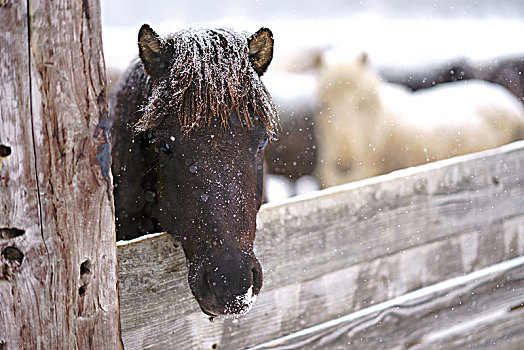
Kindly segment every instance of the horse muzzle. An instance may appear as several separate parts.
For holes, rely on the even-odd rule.
[[[243,254],[239,255],[223,254],[201,259],[197,264],[190,263],[189,275],[188,277],[191,290],[203,312],[211,316],[243,315],[250,311],[262,286],[262,269],[260,263],[253,254]]]

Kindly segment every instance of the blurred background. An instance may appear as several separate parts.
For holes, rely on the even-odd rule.
[[[137,33],[142,23],[148,23],[160,34],[166,34],[187,27],[227,27],[252,33],[262,27],[271,28],[275,38],[274,59],[263,79],[274,98],[282,120],[283,131],[279,141],[270,144],[266,152],[268,175],[268,200],[273,201],[346,181],[326,180],[317,169],[324,164],[323,153],[318,153],[326,136],[319,131],[320,116],[329,114],[319,93],[319,77],[326,68],[322,56],[325,51],[336,49],[347,52],[347,62],[353,62],[356,57],[380,77],[380,86],[374,86],[375,94],[386,100],[381,86],[393,83],[407,91],[430,88],[449,81],[477,79],[492,82],[509,91],[508,96],[501,96],[496,99],[514,113],[516,122],[505,130],[519,128],[523,117],[522,102],[524,51],[524,0],[467,0],[463,1],[395,0],[346,1],[340,0],[325,0],[321,1],[301,0],[284,1],[280,0],[180,1],[157,0],[145,1],[102,0],[102,12],[104,51],[109,80],[112,84],[137,54]],[[338,171],[355,172],[355,165],[341,166],[341,157],[336,155]],[[366,167],[366,157],[351,155],[359,167]],[[373,113],[380,114],[389,108],[382,105],[373,107]],[[362,175],[357,178],[347,177],[347,182],[366,177]],[[443,157],[461,154],[455,150]],[[383,156],[380,161],[388,163],[388,156]],[[523,138],[520,134],[514,133],[513,139]],[[427,161],[443,158],[427,156]]]
[[[210,1],[204,0],[182,1],[155,0],[147,1],[102,0],[102,14],[105,56],[107,67],[125,67],[136,54],[136,36],[141,24],[148,23],[159,32],[168,33],[184,27],[226,27],[253,32],[263,25],[272,29],[275,37],[275,52],[293,50],[295,46],[311,45],[350,45],[359,50],[367,51],[377,64],[411,64],[436,61],[454,56],[463,56],[482,58],[511,53],[522,53],[524,42],[521,37],[524,26],[524,2],[517,0],[398,0],[394,1],[372,0],[353,1],[333,0],[316,1],[310,0],[248,0]]]

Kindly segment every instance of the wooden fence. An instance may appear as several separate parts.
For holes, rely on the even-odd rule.
[[[0,350],[37,349],[120,349],[114,207],[113,206],[110,149],[108,137],[105,66],[102,50],[100,6],[98,0],[30,1],[0,0],[0,184]]]
[[[126,349],[234,349],[245,348],[304,349],[345,349],[351,346],[358,349],[417,349],[439,345],[447,349],[479,348],[520,349],[524,340],[524,176],[524,140],[497,149],[403,170],[391,174],[330,189],[291,200],[283,204],[264,206],[259,213],[256,249],[264,269],[264,287],[252,311],[245,317],[210,321],[199,309],[188,288],[187,271],[182,249],[165,233],[118,245],[122,337]]]
[[[121,330],[126,349],[347,348],[349,343],[360,349],[441,347],[449,349],[471,346],[476,348],[521,349],[524,333],[524,140],[495,150],[436,163],[332,189],[280,205],[264,207],[259,214],[257,248],[265,270],[265,285],[256,305],[245,318],[208,320],[200,311],[188,288],[185,260],[181,249],[164,233],[118,246]],[[112,198],[107,131],[104,63],[101,53],[100,5],[97,0],[69,1],[58,2],[44,1],[0,1],[0,194],[0,349],[120,349]]]

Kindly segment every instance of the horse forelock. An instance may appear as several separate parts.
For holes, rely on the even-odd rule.
[[[167,37],[165,41],[173,53],[169,67],[164,77],[153,82],[152,91],[149,98],[142,108],[143,115],[135,125],[135,131],[140,132],[156,127],[165,118],[178,117],[181,128],[187,133],[209,125],[212,118],[217,118],[223,126],[227,127],[231,113],[235,110],[243,125],[250,128],[256,118],[263,121],[272,136],[276,134],[279,124],[276,110],[271,97],[250,62],[247,35],[227,29],[200,30],[190,29],[178,32]]]

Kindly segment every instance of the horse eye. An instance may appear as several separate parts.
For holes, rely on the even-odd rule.
[[[259,143],[258,150],[261,151],[268,143],[268,136],[266,135],[262,141],[261,139],[260,145]]]
[[[163,152],[171,152],[170,146],[169,145],[166,141],[162,140],[161,140],[159,141],[158,141],[160,148]]]

